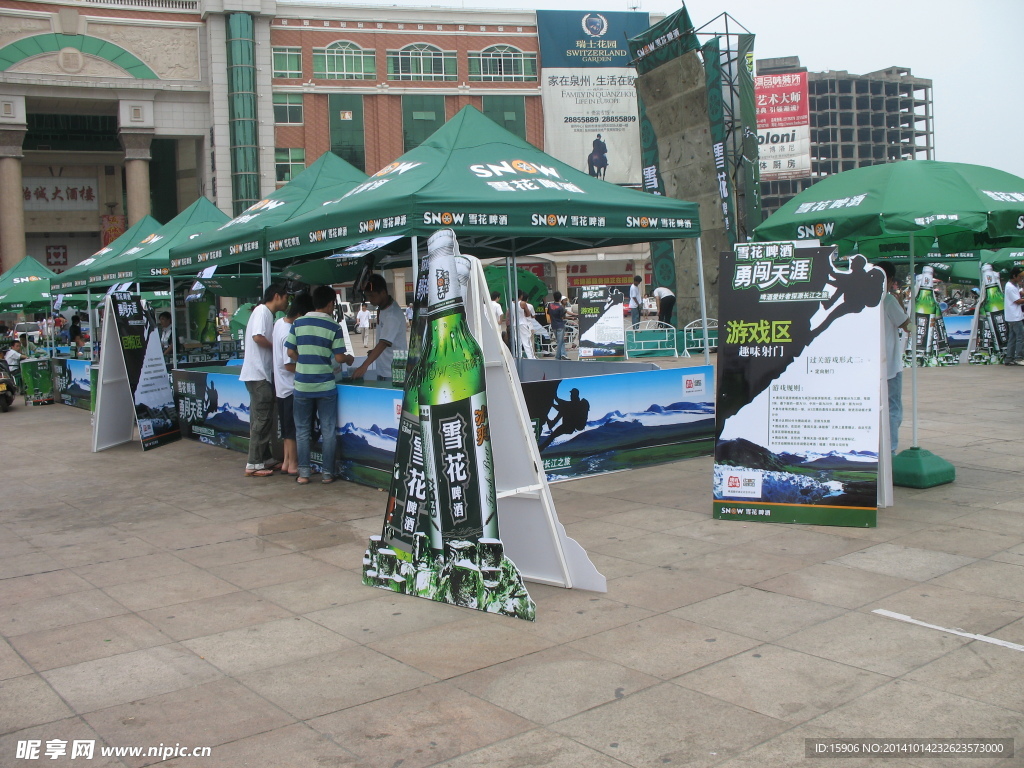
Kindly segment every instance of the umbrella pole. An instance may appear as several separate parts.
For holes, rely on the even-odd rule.
[[[506,255],[505,263],[506,269],[506,285],[508,289],[506,315],[507,331],[510,347],[513,357],[518,360],[521,356],[521,345],[519,341],[518,322],[513,322],[516,316],[513,312],[513,306],[517,306],[518,298],[517,283],[514,266],[514,244],[512,253]]]
[[[917,377],[917,354],[918,350],[917,343],[916,320],[913,314],[913,298],[914,294],[912,290],[911,315],[914,325],[912,330],[911,347],[912,351],[911,370],[912,414],[912,448],[919,448],[918,425],[918,400]],[[910,274],[913,281],[915,273],[915,247],[914,236],[911,234],[909,244]]]
[[[416,295],[419,270],[418,243],[418,236],[411,236],[411,246],[413,287],[414,303],[415,305],[415,295]]]
[[[698,283],[703,333],[704,359],[705,365],[710,365],[710,353],[708,333],[707,312],[703,266],[703,262],[701,238],[699,236],[696,240],[696,250],[698,274]]]
[[[265,292],[270,283],[270,262],[265,258],[261,258],[262,268],[263,291]]]
[[[170,313],[171,317],[172,339],[171,338],[172,354],[170,365],[171,369],[175,367],[177,359],[177,343],[176,320],[176,311],[174,293],[174,281],[173,276],[170,276],[170,282],[169,287],[171,307]]]

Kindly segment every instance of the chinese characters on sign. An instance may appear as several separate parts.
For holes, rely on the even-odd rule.
[[[98,194],[99,190],[97,178],[41,177],[23,177],[22,185],[23,208],[27,211],[93,211],[99,208]]]
[[[805,178],[810,176],[810,135],[807,72],[798,72],[755,77],[755,89],[761,181]]]

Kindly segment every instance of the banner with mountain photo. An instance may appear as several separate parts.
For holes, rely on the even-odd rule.
[[[692,367],[523,382],[522,389],[548,481],[562,480],[706,455],[713,451],[715,421],[711,366]]]
[[[88,411],[92,409],[94,383],[91,373],[92,365],[90,359],[58,358],[52,360],[56,387],[56,397],[61,403]]]
[[[792,242],[747,243],[721,255],[717,415],[713,494],[714,518],[859,527],[876,526],[881,400],[881,304],[885,290],[885,274],[858,255],[838,267],[835,248],[803,248]]]
[[[115,322],[143,449],[149,450],[181,439],[178,415],[159,336],[159,329],[152,308],[130,293],[116,292],[108,296],[107,305],[108,317],[112,316]]]

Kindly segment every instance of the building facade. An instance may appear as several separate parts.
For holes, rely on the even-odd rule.
[[[324,152],[332,151],[370,174],[421,142],[466,105],[472,105],[516,135],[543,149],[544,135],[537,22],[533,12],[368,7],[248,0],[7,1],[0,10],[0,264],[6,270],[28,252],[58,272],[79,262],[148,213],[164,223],[203,194],[233,216],[289,180]],[[627,281],[646,266],[646,245],[537,257],[527,266],[564,292],[605,276]]]
[[[934,159],[934,133],[932,80],[914,77],[908,68],[892,67],[862,75],[841,71],[811,72],[800,66],[799,57],[757,60],[757,75],[765,75],[807,72],[810,125],[811,175],[807,178],[762,182],[762,205],[765,218],[821,178],[855,168],[909,159]]]

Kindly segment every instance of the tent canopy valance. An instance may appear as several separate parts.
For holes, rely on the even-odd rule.
[[[325,256],[369,237],[426,237],[441,228],[453,228],[464,250],[481,258],[605,247],[655,240],[699,237],[698,205],[617,186],[577,170],[549,156],[496,124],[472,107],[466,107],[417,148],[411,150],[335,200],[326,201],[311,212],[266,228],[267,258],[300,260]],[[194,252],[188,264],[178,260],[189,255],[178,250],[172,251],[172,272],[183,272],[214,263],[228,263],[250,257],[208,253],[200,265]],[[394,243],[394,251],[408,247],[403,243]]]
[[[98,280],[104,265],[121,254],[157,232],[162,226],[155,218],[146,215],[114,241],[89,257],[60,274],[50,282],[53,295],[66,292],[82,293],[91,288],[90,279]]]
[[[277,249],[275,243],[268,243],[265,234],[268,227],[283,223],[317,209],[329,201],[336,200],[367,179],[367,175],[331,152],[327,152],[285,185],[250,207],[240,215],[202,235],[170,249],[170,262],[167,266],[173,268],[174,274],[196,274],[209,266],[234,264],[272,255]]]
[[[0,276],[0,311],[16,311],[45,309],[49,306],[51,281],[57,277],[55,273],[31,256],[25,256],[21,261]]]

